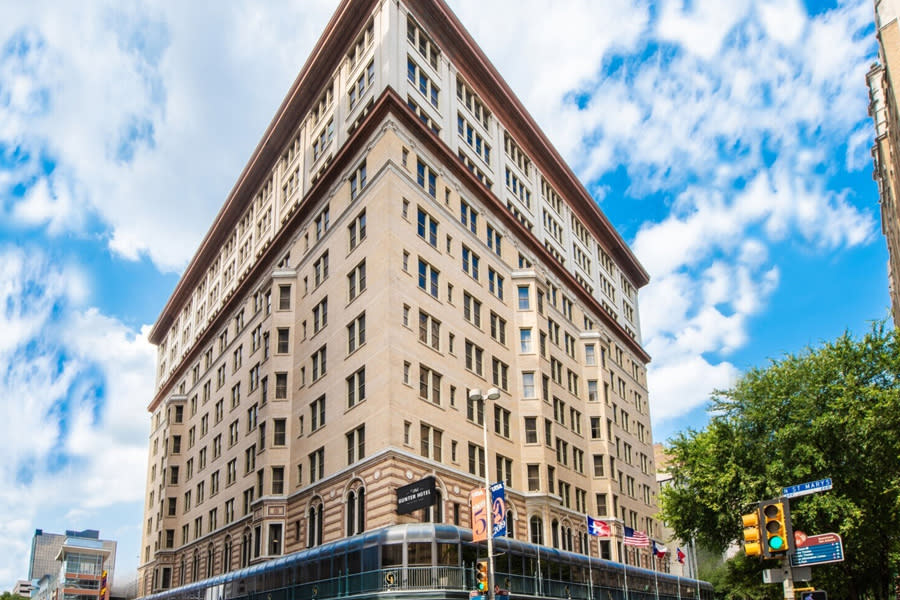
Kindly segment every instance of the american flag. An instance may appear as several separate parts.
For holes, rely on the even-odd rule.
[[[636,531],[630,527],[624,526],[624,544],[626,545],[640,547],[650,547],[650,540],[646,532],[640,531]]]

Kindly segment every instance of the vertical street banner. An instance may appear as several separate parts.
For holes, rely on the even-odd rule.
[[[475,488],[470,493],[471,515],[473,538],[473,542],[484,541],[487,539],[488,524],[488,509],[486,499],[485,488]]]
[[[505,487],[503,482],[499,482],[491,485],[491,511],[493,519],[493,530],[492,537],[501,537],[507,535],[506,512]]]

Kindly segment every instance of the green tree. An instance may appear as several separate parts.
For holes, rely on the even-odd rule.
[[[843,537],[845,562],[813,567],[813,583],[835,597],[888,599],[900,559],[900,333],[877,322],[861,340],[845,334],[833,342],[772,362],[767,368],[750,370],[730,389],[713,393],[709,407],[710,421],[702,431],[688,430],[669,440],[674,484],[661,493],[662,516],[681,539],[691,539],[718,552],[741,539],[740,515],[759,500],[780,496],[782,487],[828,477],[833,480],[833,490],[791,500],[792,525],[810,535],[835,532]]]
[[[6,591],[0,595],[0,600],[28,600],[21,596],[14,594],[10,592]]]

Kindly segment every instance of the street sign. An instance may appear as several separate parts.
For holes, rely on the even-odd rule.
[[[791,557],[791,566],[814,565],[844,561],[842,540],[839,534],[831,533],[807,537],[803,544],[797,546],[795,552]]]
[[[782,495],[787,498],[791,498],[825,491],[832,489],[832,482],[831,478],[827,478],[816,481],[804,483],[783,488]]]

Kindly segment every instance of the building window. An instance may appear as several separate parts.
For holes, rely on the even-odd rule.
[[[289,351],[289,328],[277,328],[277,339],[276,352],[279,354],[287,354]]]
[[[361,165],[357,168],[349,178],[351,201],[356,199],[367,183],[366,168],[366,163],[364,160]]]
[[[436,198],[436,173],[432,168],[424,163],[421,159],[417,159],[417,182],[431,197]]]
[[[483,425],[484,421],[484,400],[476,401],[467,395],[467,419],[480,425]]]
[[[420,310],[419,313],[419,341],[430,346],[436,350],[440,350],[440,322],[430,315]]]
[[[272,481],[271,486],[272,494],[276,495],[280,495],[284,493],[284,466],[278,466],[276,467],[272,467]]]
[[[526,310],[530,309],[530,301],[529,286],[517,286],[518,300],[518,306],[519,310]]]
[[[536,464],[527,464],[528,490],[531,491],[540,491],[540,465]]]
[[[489,292],[496,296],[498,299],[503,300],[504,296],[503,290],[504,278],[492,268],[489,267]]]
[[[506,344],[506,330],[507,322],[501,317],[492,311],[490,312],[490,325],[491,337],[496,341],[504,345]]]
[[[366,289],[366,263],[364,259],[347,275],[348,283],[348,296],[351,301]]]
[[[440,405],[441,401],[441,382],[442,376],[428,367],[420,364],[419,369],[419,396],[423,399],[431,401],[433,404]]]
[[[313,334],[317,333],[327,325],[328,313],[328,299],[326,295],[313,309]]]
[[[314,382],[324,376],[327,370],[326,357],[326,346],[324,346],[314,353],[311,358],[312,366],[312,381]]]
[[[470,443],[468,445],[468,473],[482,477],[484,476],[485,460],[484,449],[474,444]]]
[[[476,280],[479,280],[479,271],[480,257],[463,244],[462,249],[462,270]]]
[[[525,431],[525,440],[526,444],[534,444],[538,443],[537,422],[537,417],[524,417]]]
[[[483,349],[479,347],[469,340],[466,340],[465,345],[465,361],[466,369],[475,373],[481,377],[483,374]]]
[[[307,539],[307,546],[310,547],[321,545],[323,537],[323,505],[320,501],[309,507],[307,523],[308,532]]]
[[[346,379],[347,387],[347,407],[351,408],[365,399],[366,390],[365,387],[365,367],[362,367]]]
[[[291,285],[279,285],[279,293],[278,310],[290,310],[291,306]]]
[[[442,438],[443,432],[423,422],[420,426],[420,436],[421,454],[423,457],[432,459],[439,462],[442,461]]]
[[[417,231],[418,235],[433,247],[437,247],[437,240],[438,222],[421,208],[417,208]]]
[[[463,306],[464,318],[475,326],[480,328],[481,324],[481,319],[480,319],[482,303],[476,299],[467,292],[464,292],[464,299]]]
[[[314,270],[314,286],[317,287],[328,277],[329,265],[329,254],[326,250],[316,261],[313,266]]]
[[[324,446],[309,454],[310,483],[313,483],[324,478]]]
[[[353,352],[365,343],[366,339],[366,320],[365,313],[363,312],[347,326],[348,344],[348,354]]]
[[[273,419],[273,446],[284,446],[286,443],[286,419]]]
[[[324,426],[325,424],[325,407],[326,397],[323,395],[310,403],[310,425],[311,431],[315,431]]]
[[[362,425],[345,434],[347,445],[347,464],[351,465],[361,460],[365,457],[365,426]]]
[[[460,201],[460,220],[464,227],[467,227],[473,234],[477,234],[477,225],[478,213],[464,201]]]
[[[435,298],[438,298],[439,272],[433,266],[420,258],[418,262],[418,284],[419,288],[425,291]]]
[[[347,526],[346,536],[359,534],[365,530],[365,492],[363,488],[359,488],[357,491],[351,491],[348,495],[346,504]]]
[[[436,108],[438,108],[439,102],[439,90],[435,84],[424,71],[411,57],[408,57],[407,68],[407,77],[412,86],[417,88],[422,95]]]
[[[508,371],[509,367],[504,363],[495,357],[492,357],[492,381],[493,385],[498,387],[508,392]]]
[[[511,412],[499,406],[494,405],[494,432],[499,435],[508,438],[510,437],[510,424]]]

